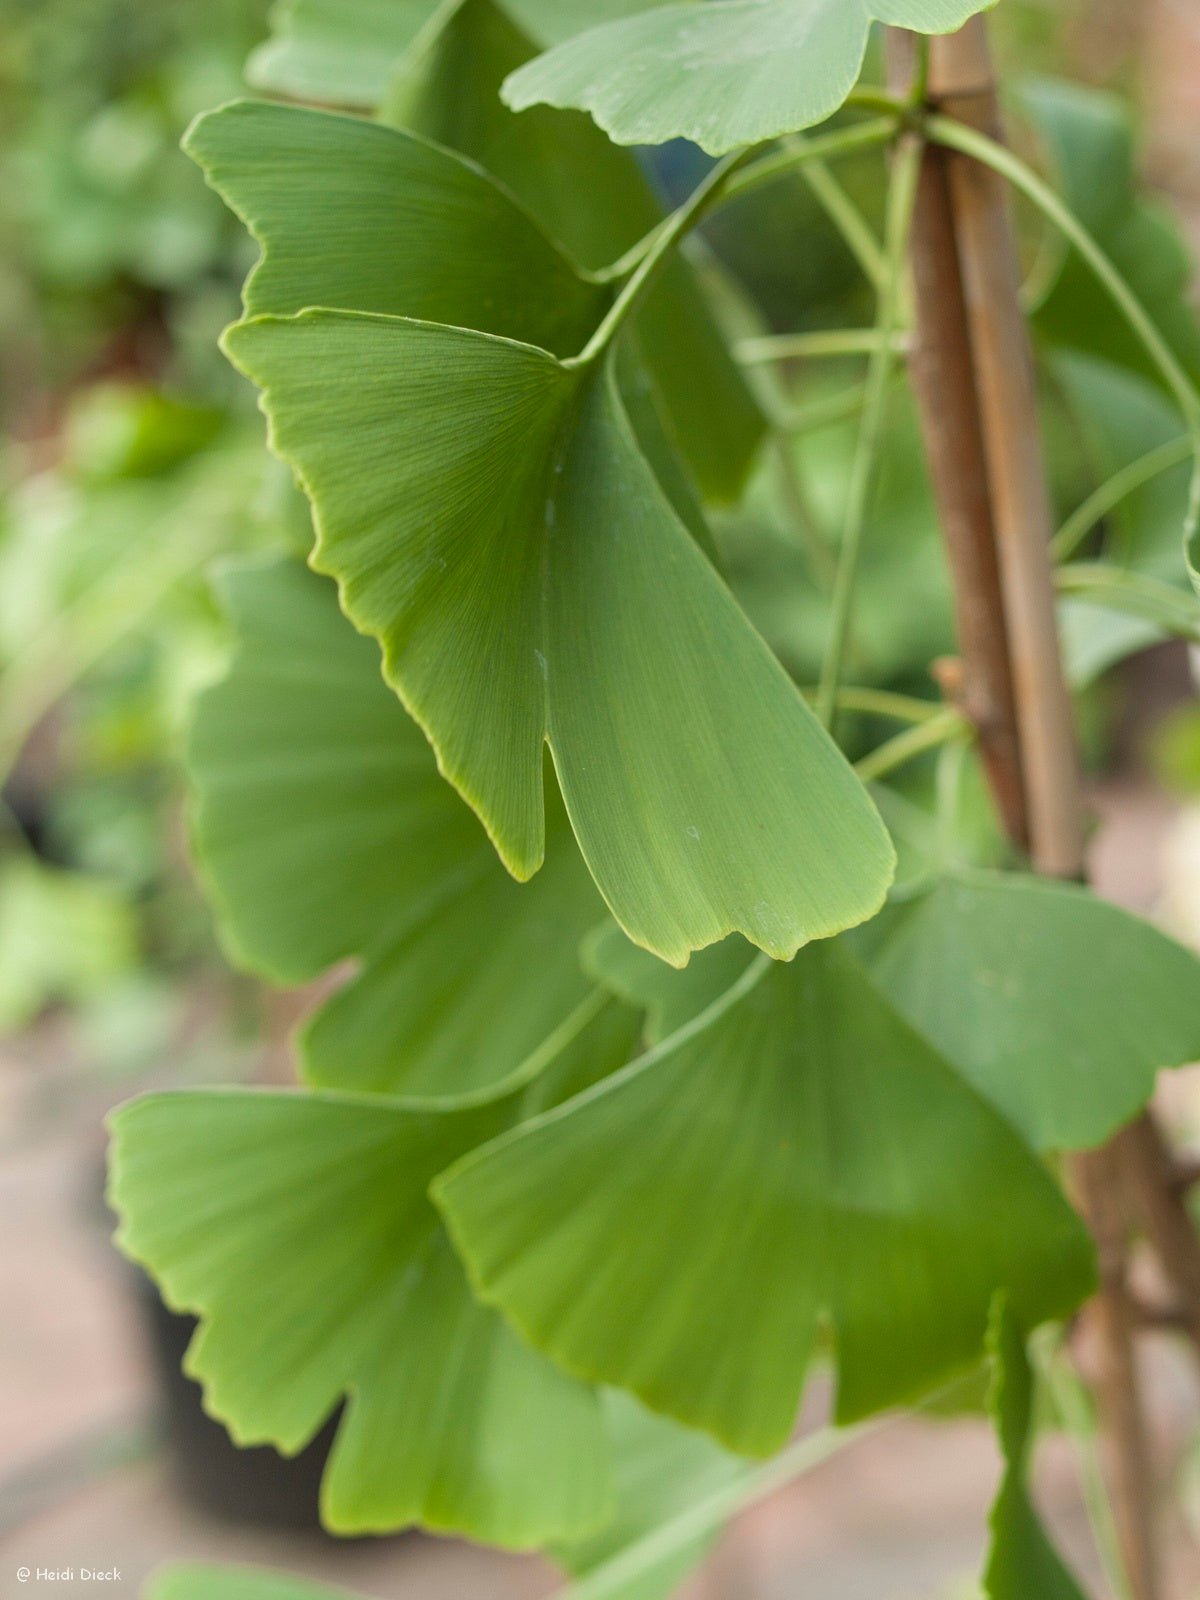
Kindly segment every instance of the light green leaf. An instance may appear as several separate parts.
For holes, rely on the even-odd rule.
[[[1082,1592],[1049,1541],[1029,1498],[1027,1477],[1033,1433],[1033,1379],[1021,1326],[1001,1299],[996,1306],[990,1340],[994,1366],[992,1406],[1005,1465],[1004,1479],[990,1518],[992,1542],[984,1578],[984,1591],[989,1600],[1083,1600]]]
[[[356,118],[258,102],[239,102],[199,118],[184,143],[211,183],[262,245],[263,257],[244,287],[246,313],[291,313],[322,304],[357,311],[391,313],[487,331],[570,355],[581,349],[608,305],[609,293],[583,276],[510,196],[471,162],[412,135]]]
[[[658,144],[684,136],[715,155],[823,122],[843,104],[860,74],[873,20],[934,34],[954,31],[993,0],[719,0],[709,5],[679,4],[657,7],[588,31],[562,43],[512,75],[505,84],[505,101],[517,111],[538,104],[586,110],[618,144]]]
[[[612,1443],[616,1480],[616,1514],[594,1537],[552,1550],[551,1554],[575,1577],[583,1580],[675,1518],[715,1493],[749,1477],[747,1463],[723,1450],[707,1436],[656,1415],[619,1390],[607,1390],[603,1398],[606,1423]],[[605,1600],[667,1600],[707,1553],[720,1530],[719,1525],[638,1565],[637,1572],[604,1587]]]
[[[498,1317],[473,1299],[426,1190],[443,1166],[520,1115],[520,1098],[439,1112],[373,1097],[257,1091],[211,1091],[147,1096],[114,1114],[111,1195],[123,1250],[153,1271],[168,1304],[202,1318],[184,1365],[204,1385],[206,1405],[243,1444],[270,1442],[287,1454],[302,1448],[344,1397],[347,1404],[322,1486],[322,1518],[335,1532],[372,1533],[415,1523],[515,1549],[583,1535],[599,1526],[610,1508],[607,1455],[596,1397],[522,1344]],[[619,1011],[599,1020],[599,1042],[584,1034],[581,1063],[567,1051],[570,1088],[623,1058],[628,1021]]]
[[[880,904],[894,865],[890,842],[866,792],[740,611],[663,494],[633,434],[609,363],[593,369],[562,364],[541,350],[471,332],[399,319],[319,311],[237,324],[226,336],[231,357],[264,389],[274,446],[299,472],[314,503],[319,538],[313,564],[338,578],[347,614],[384,646],[385,676],[435,743],[441,769],[476,810],[513,875],[528,879],[544,857],[542,745],[548,742],[575,835],[601,893],[631,938],[674,962],[736,930],[779,957],[870,916]]]
[[[343,1590],[338,1590],[286,1573],[241,1566],[213,1566],[186,1564],[172,1567],[155,1575],[143,1591],[143,1600],[359,1600]]]
[[[456,9],[460,0],[284,0],[274,14],[274,36],[251,55],[246,76],[255,86],[303,99],[311,99],[334,105],[370,109],[377,105],[389,88],[398,63],[411,51],[418,51]]]
[[[240,963],[278,982],[301,983],[354,956],[359,971],[304,1029],[302,1052],[307,1078],[322,1086],[444,1097],[480,1090],[511,1075],[582,1001],[590,989],[578,961],[579,942],[604,913],[550,785],[548,862],[531,886],[521,887],[503,870],[475,818],[438,774],[429,746],[380,678],[378,651],[341,617],[332,586],[293,561],[227,571],[221,587],[238,643],[229,674],[201,697],[189,742],[196,850],[227,945]]]
[[[607,22],[634,15],[646,9],[647,0],[501,0],[503,8],[528,37],[543,46],[554,44]]]
[[[915,1397],[979,1357],[993,1294],[1003,1287],[1029,1325],[1069,1311],[1091,1286],[1091,1248],[1085,1231],[1019,1137],[886,1002],[842,943],[811,946],[788,967],[758,961],[723,999],[644,1058],[573,1101],[474,1152],[437,1180],[433,1191],[477,1291],[566,1369],[627,1388],[650,1405],[749,1453],[768,1453],[787,1439],[818,1327],[830,1322],[839,1354],[838,1416],[849,1420]]]
[[[412,12],[373,0],[345,0],[334,11],[325,0],[293,0],[280,17],[278,41],[255,58],[257,82],[297,97],[373,109],[386,102],[387,119],[469,156],[518,196],[547,229],[589,268],[608,266],[661,220],[661,208],[632,154],[616,149],[585,116],[538,113],[517,119],[499,100],[504,76],[531,56],[534,46],[512,19],[488,0],[427,6],[428,24],[413,48]],[[671,430],[705,496],[720,503],[737,499],[763,431],[763,420],[714,323],[686,261],[671,261],[636,321],[642,347],[667,412]],[[546,44],[591,19],[600,6],[608,17],[622,0],[573,0],[572,5],[523,0],[517,22],[539,26]],[[505,253],[490,246],[485,254],[462,258],[477,273],[488,261],[502,265]],[[356,300],[321,296],[307,302],[362,310]],[[440,258],[452,281],[460,258],[447,248]],[[527,299],[531,290],[518,281],[504,298]],[[556,316],[554,295],[542,294],[544,309]],[[507,332],[506,326],[471,322],[490,331]],[[378,208],[370,220],[386,233]],[[408,305],[404,314],[428,315]]]
[[[1040,1149],[1079,1149],[1097,1145],[1133,1116],[1151,1095],[1157,1070],[1186,1064],[1200,1056],[1200,960],[1156,929],[1080,888],[1027,877],[960,870],[897,897],[853,940],[877,984],[902,1014]]]

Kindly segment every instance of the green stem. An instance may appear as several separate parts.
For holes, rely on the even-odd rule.
[[[901,310],[904,264],[921,163],[921,145],[914,139],[898,153],[889,191],[886,236],[888,279],[880,298],[876,327],[881,341],[871,358],[862,423],[849,486],[838,573],[832,602],[830,637],[822,669],[816,709],[825,727],[833,729],[839,688],[848,649],[859,563],[876,466],[883,435],[891,377],[895,364],[894,335]]]
[[[852,90],[843,103],[843,108],[875,111],[898,118],[911,117],[921,102],[914,99],[902,99],[879,87],[861,86]],[[919,85],[914,82],[914,93]]]
[[[1163,380],[1175,398],[1189,430],[1194,463],[1189,503],[1184,528],[1184,544],[1189,566],[1196,577],[1192,548],[1200,531],[1200,392],[1132,288],[1088,229],[1045,181],[1003,145],[954,119],[936,113],[923,119],[922,126],[928,137],[991,168],[1031,201],[1063,234],[1092,269],[1158,369]]]
[[[734,1515],[818,1467],[871,1432],[877,1425],[868,1424],[846,1429],[826,1428],[786,1448],[778,1457],[692,1505],[558,1593],[557,1600],[609,1600],[628,1591],[637,1579],[659,1568],[723,1526]]]
[[[807,138],[794,137],[786,145],[757,160],[737,173],[726,185],[722,199],[726,201],[741,197],[782,175],[786,175],[814,161],[821,162],[857,152],[884,147],[894,141],[900,120],[893,114]]]
[[[1072,556],[1089,533],[1130,495],[1172,469],[1185,463],[1192,455],[1194,445],[1191,436],[1184,436],[1154,449],[1119,470],[1094,492],[1063,525],[1054,539],[1052,549],[1055,560],[1066,561]]]
[[[935,716],[905,730],[856,763],[855,769],[863,782],[876,781],[907,764],[912,760],[964,735],[970,728],[963,715],[953,708],[944,708]]]
[[[742,165],[753,153],[753,148],[736,154],[718,165],[680,208],[662,220],[613,263],[590,274],[595,281],[604,283],[622,281],[651,258],[663,253],[711,207],[742,196],[780,176],[813,168],[821,175],[809,181],[854,253],[879,251],[867,224],[824,163],[831,158],[882,147],[893,140],[898,125],[896,117],[887,117],[806,139],[791,139],[786,149],[777,150],[742,169]],[[699,199],[700,211],[693,209]]]
[[[962,807],[964,770],[968,746],[965,740],[957,739],[945,743],[938,758],[936,779],[935,844],[937,860],[945,867],[955,864],[958,854],[959,829]]]
[[[924,724],[943,716],[945,708],[941,703],[889,691],[866,687],[848,686],[839,688],[837,699],[838,709],[883,717],[910,724]],[[805,698],[813,701],[819,691],[815,689],[805,689]]]
[[[876,328],[871,329],[818,330],[810,332],[754,337],[739,341],[734,350],[739,361],[750,366],[791,359],[821,359],[874,354],[889,340]],[[910,343],[908,334],[896,333],[890,336],[890,347],[898,354],[906,354]]]
[[[876,292],[883,288],[886,272],[886,262],[884,253],[869,223],[824,160],[811,158],[800,167],[800,174],[813,197],[822,208]],[[784,142],[789,147],[794,143],[790,139]]]
[[[644,255],[582,352],[563,364],[569,367],[581,367],[591,364],[602,355],[644,295],[676,243],[697,225],[704,215],[724,192],[733,174],[749,157],[751,151],[741,151],[727,157],[713,168],[688,198],[655,233]]]
[[[856,383],[825,398],[803,405],[777,410],[769,419],[776,432],[794,436],[810,433],[850,420],[861,413],[866,402],[868,390],[864,383]]]
[[[1147,620],[1172,636],[1200,644],[1200,602],[1193,593],[1185,592],[1149,575],[1102,563],[1078,563],[1059,569],[1055,577],[1059,594],[1085,599]]]

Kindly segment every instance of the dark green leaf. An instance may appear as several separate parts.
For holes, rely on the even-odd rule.
[[[633,435],[611,368],[564,365],[540,350],[481,334],[403,319],[313,311],[292,319],[264,318],[236,325],[226,337],[231,356],[264,388],[275,447],[298,470],[315,505],[319,541],[313,563],[338,578],[347,614],[384,645],[385,675],[436,745],[442,770],[480,815],[510,871],[527,879],[544,857],[542,745],[549,742],[572,826],[601,893],[631,937],[674,962],[736,930],[778,956],[868,917],[878,908],[894,865],[890,842],[863,788],[739,610],[664,496]]]
[[[245,284],[246,313],[289,313],[324,304],[355,311],[389,313],[477,329],[537,344],[565,356],[582,348],[610,299],[607,291],[585,279],[514,200],[474,164],[412,135],[356,118],[258,102],[238,102],[198,119],[185,144],[208,178],[262,246],[263,258]]]
[[[207,1091],[148,1096],[114,1114],[110,1193],[123,1249],[153,1272],[169,1305],[201,1317],[185,1367],[205,1388],[206,1405],[243,1444],[270,1442],[287,1454],[302,1448],[344,1397],[346,1406],[322,1486],[322,1520],[343,1534],[382,1531],[414,1523],[517,1549],[590,1534],[611,1514],[608,1450],[596,1397],[517,1340],[500,1318],[474,1300],[427,1193],[428,1183],[447,1163],[525,1114],[578,1091],[627,1058],[636,1019],[611,1005],[593,1016],[528,1093],[454,1110],[354,1095],[252,1091]]]
[[[750,1453],[772,1451],[788,1437],[817,1328],[828,1319],[840,1354],[839,1418],[852,1419],[916,1396],[979,1357],[993,1294],[1004,1287],[1029,1324],[1069,1311],[1092,1283],[1091,1248],[1085,1231],[1019,1137],[888,1004],[842,944],[821,944],[782,967],[758,961],[723,999],[648,1055],[588,1093],[469,1155],[433,1188],[477,1291],[566,1369],[628,1388],[654,1407]]]
[[[1182,1065],[1200,1057],[1200,963],[1193,954],[1138,919],[1080,888],[1027,877],[964,870],[951,873],[896,898],[854,940],[875,981],[903,1015],[1040,1149],[1077,1149],[1097,1145],[1136,1113],[1151,1095],[1157,1070]]]
[[[292,561],[227,573],[222,590],[236,630],[237,650],[229,675],[202,696],[189,744],[196,847],[227,944],[241,963],[281,983],[305,983],[346,958],[358,958],[358,973],[317,1014],[302,1036],[306,1075],[314,1084],[445,1098],[495,1085],[515,1071],[584,998],[589,989],[578,960],[579,941],[604,913],[550,785],[548,862],[533,884],[522,888],[502,869],[475,819],[437,772],[427,743],[381,680],[377,650],[339,614],[334,588]]]

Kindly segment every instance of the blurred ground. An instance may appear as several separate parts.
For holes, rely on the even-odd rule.
[[[500,1558],[451,1542],[417,1538],[342,1545],[316,1536],[269,1534],[218,1521],[191,1508],[178,1491],[156,1424],[157,1388],[129,1272],[109,1248],[99,1197],[103,1113],[127,1091],[99,1080],[52,1022],[0,1050],[0,1213],[6,1220],[0,1292],[0,1597],[19,1593],[12,1576],[17,1566],[119,1566],[123,1580],[103,1590],[133,1600],[147,1575],[167,1560],[197,1558],[277,1565],[392,1600],[532,1600],[552,1591],[554,1579],[538,1562]],[[907,1419],[889,1423],[792,1488],[747,1513],[725,1538],[689,1596],[697,1600],[946,1600],[970,1594],[998,1466],[989,1431],[978,1421],[928,1422]],[[1131,779],[1098,792],[1094,863],[1100,892],[1142,911],[1200,905],[1200,823],[1179,821],[1170,804],[1148,784]],[[1200,9],[1198,0],[1137,0],[1120,11],[1145,25],[1149,103],[1156,107],[1151,171],[1180,200],[1200,235]],[[1148,1342],[1146,1365],[1162,1458],[1188,1473],[1187,1441],[1200,1407],[1200,1384],[1182,1353],[1166,1338]],[[1045,1503],[1065,1548],[1101,1595],[1074,1459],[1065,1444],[1045,1449],[1039,1477]],[[1200,1594],[1200,1559],[1193,1534],[1181,1524],[1171,1529],[1171,1600]],[[1170,1088],[1173,1119],[1200,1136],[1200,1089],[1185,1081]],[[57,1594],[92,1592],[93,1585],[62,1583]]]

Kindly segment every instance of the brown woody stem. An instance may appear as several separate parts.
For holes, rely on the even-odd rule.
[[[989,783],[1008,835],[1043,874],[1074,879],[1084,873],[1084,807],[1072,707],[1062,668],[1050,550],[1054,527],[1038,421],[1032,348],[1021,304],[1019,265],[1007,189],[996,173],[956,152],[927,149],[913,240],[918,336],[914,362],[915,384],[954,587],[962,663],[959,702],[977,724]],[[1159,1600],[1149,1450],[1133,1345],[1140,1314],[1128,1290],[1124,1189],[1136,1196],[1158,1245],[1169,1201],[1175,1224],[1182,1206],[1160,1160],[1161,1139],[1147,1116],[1103,1150],[1074,1158],[1071,1183],[1098,1245],[1102,1283],[1091,1313],[1103,1359],[1097,1385],[1106,1434],[1109,1486],[1134,1600]],[[1001,130],[985,21],[979,16],[956,35],[932,41],[927,98],[937,110],[995,138]],[[1185,1299],[1178,1275],[1186,1249],[1181,1233],[1173,1227],[1174,1289]],[[1194,1285],[1200,1308],[1200,1271]]]

